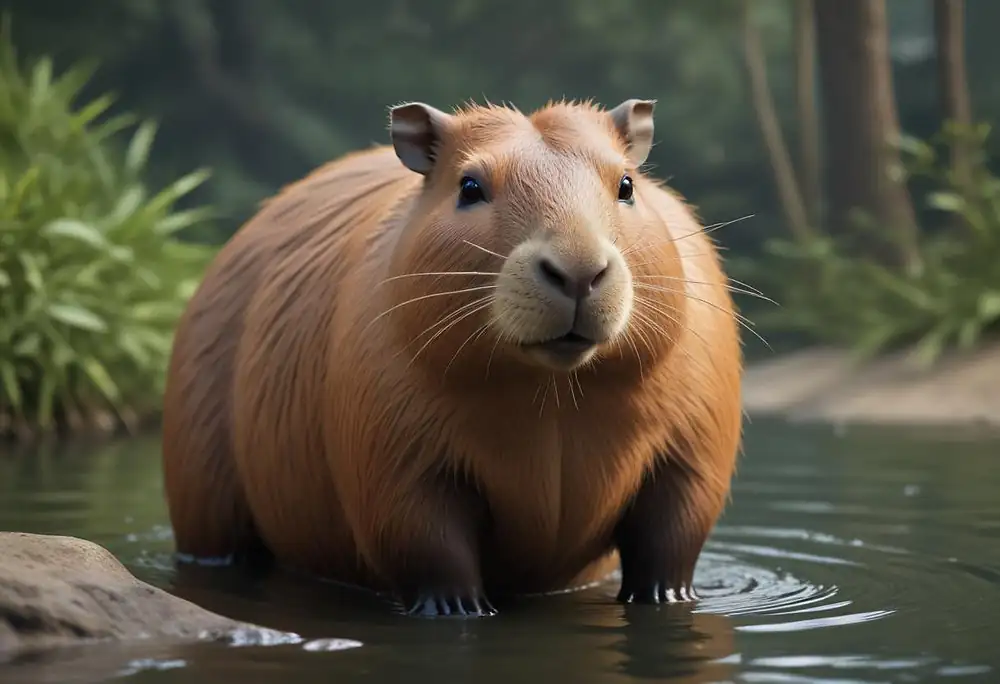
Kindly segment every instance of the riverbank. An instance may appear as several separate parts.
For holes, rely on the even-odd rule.
[[[747,366],[744,383],[744,408],[750,416],[771,416],[806,421],[907,426],[987,426],[1000,429],[1000,344],[995,343],[973,351],[947,353],[930,369],[919,369],[904,352],[865,361],[856,361],[846,352],[829,349],[812,349],[794,352]]]

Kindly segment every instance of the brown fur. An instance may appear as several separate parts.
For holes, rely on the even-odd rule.
[[[197,556],[240,554],[260,541],[285,565],[348,582],[400,591],[444,563],[459,568],[449,575],[498,592],[543,592],[603,577],[617,564],[615,550],[637,539],[631,558],[642,559],[644,546],[660,547],[662,579],[679,592],[688,588],[698,555],[727,498],[741,434],[741,350],[727,282],[711,242],[680,198],[627,164],[626,145],[605,112],[590,104],[553,103],[530,116],[502,107],[469,107],[455,114],[455,130],[436,143],[434,169],[423,178],[402,165],[390,145],[346,155],[283,190],[233,237],[210,267],[177,330],[164,409],[164,462],[167,498],[178,551]],[[564,373],[527,362],[508,331],[496,330],[486,309],[474,310],[486,291],[456,292],[492,282],[488,276],[395,277],[407,274],[454,271],[493,273],[530,227],[544,224],[551,231],[577,231],[564,241],[576,255],[595,230],[613,239],[631,273],[634,303],[625,328],[581,366]],[[462,170],[471,164],[487,178],[497,206],[459,214],[454,207]],[[634,178],[636,204],[625,208],[614,203],[623,171]],[[463,305],[468,316],[440,321]]]

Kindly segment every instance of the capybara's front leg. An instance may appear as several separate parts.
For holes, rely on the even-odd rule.
[[[378,570],[393,586],[409,614],[423,616],[492,616],[496,611],[484,593],[480,574],[479,541],[485,516],[485,505],[471,490],[452,483],[434,482],[420,482],[418,487],[405,495],[405,500],[397,502],[390,520],[386,518],[372,559]]]
[[[623,513],[615,529],[615,542],[619,552],[622,580],[617,600],[624,603],[662,603],[695,598],[692,588],[693,574],[698,557],[723,503],[724,497],[717,484],[706,482],[681,463],[664,458],[646,475],[639,490]]]

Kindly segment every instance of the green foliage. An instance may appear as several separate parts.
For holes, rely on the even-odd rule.
[[[1000,180],[988,172],[983,154],[991,128],[983,123],[968,131],[949,124],[928,143],[906,137],[901,144],[907,174],[929,180],[938,188],[927,195],[928,205],[949,218],[942,229],[923,233],[920,246],[922,268],[911,272],[889,266],[853,249],[844,237],[823,236],[802,243],[779,238],[766,242],[766,257],[756,264],[741,264],[742,269],[751,271],[750,278],[781,305],[780,309],[764,312],[754,317],[759,326],[769,330],[804,333],[814,340],[853,348],[862,357],[905,345],[914,345],[914,357],[921,365],[930,365],[949,347],[970,348],[1000,324]],[[936,151],[958,143],[972,153],[969,178],[965,182]]]
[[[209,164],[214,178],[194,195],[219,210],[218,232],[204,239],[225,238],[257,209],[261,200],[330,158],[356,148],[387,142],[387,106],[415,98],[448,109],[467,100],[507,102],[529,110],[552,98],[593,98],[608,106],[628,97],[657,98],[656,143],[648,166],[688,197],[712,223],[754,213],[759,218],[723,235],[730,245],[752,242],[774,211],[770,178],[758,172],[763,159],[752,111],[746,107],[745,76],[740,60],[738,3],[734,0],[618,0],[552,0],[541,12],[533,0],[513,0],[503,3],[469,0],[318,2],[311,0],[103,0],[89,3],[67,0],[33,0],[16,4],[18,46],[69,61],[92,56],[102,60],[96,83],[121,93],[121,105],[158,119],[161,143],[154,152],[151,170],[166,177],[196,165]],[[787,0],[758,0],[758,17],[770,50],[782,55],[789,42]],[[791,100],[791,79],[775,77],[773,84],[779,102]]]
[[[111,96],[102,96],[78,106],[73,105],[93,72],[92,65],[76,66],[55,77],[51,60],[43,59],[21,68],[5,30],[0,40],[0,431],[35,427],[42,430],[113,413],[122,418],[156,409],[175,323],[207,262],[208,248],[181,243],[176,234],[209,218],[205,208],[174,211],[175,202],[202,183],[207,175],[201,171],[183,177],[153,195],[141,181],[156,129],[150,121],[139,124],[124,151],[110,137],[133,123],[129,117],[102,117],[112,103]]]

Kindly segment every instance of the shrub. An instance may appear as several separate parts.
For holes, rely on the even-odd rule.
[[[131,425],[158,409],[174,325],[208,261],[209,249],[179,241],[177,232],[210,218],[206,207],[177,211],[174,203],[205,180],[207,173],[198,170],[152,195],[141,180],[156,127],[151,121],[138,124],[127,145],[116,145],[113,135],[133,125],[132,116],[105,116],[114,99],[108,94],[76,107],[74,103],[93,72],[93,65],[78,65],[54,79],[52,63],[45,57],[23,68],[19,64],[5,23],[0,41],[0,433],[28,434],[66,428]]]
[[[984,151],[991,128],[984,123],[968,130],[949,125],[929,144],[906,137],[902,142],[906,172],[932,182],[937,189],[926,196],[931,207],[952,216],[943,229],[924,232],[920,240],[921,268],[911,272],[885,265],[847,247],[847,241],[826,235],[802,241],[775,239],[765,244],[766,256],[757,263],[740,264],[758,286],[781,305],[753,316],[758,325],[767,330],[804,333],[814,341],[852,348],[861,357],[913,344],[914,359],[923,366],[931,365],[948,347],[970,348],[985,334],[994,331],[1000,321],[1000,181],[987,170]],[[970,181],[963,183],[938,156],[936,149],[957,141],[976,153]],[[872,225],[861,225],[862,230],[874,230]]]

